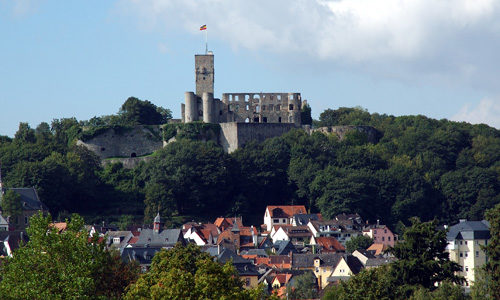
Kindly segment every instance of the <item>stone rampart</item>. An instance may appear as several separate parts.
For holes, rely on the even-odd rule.
[[[306,131],[311,134],[311,133],[316,131],[324,133],[328,133],[336,135],[340,139],[338,140],[343,140],[348,132],[352,132],[354,130],[366,134],[368,142],[373,143],[377,143],[380,138],[381,134],[378,130],[373,127],[369,126],[361,125],[344,125],[340,126],[321,127],[312,129],[308,128],[305,128]]]
[[[118,158],[137,157],[150,154],[159,149],[163,146],[160,129],[159,126],[136,126],[132,128],[124,128],[117,132],[117,130],[111,128],[100,134],[85,141],[79,140],[77,141],[77,145],[83,146],[92,151],[102,159],[115,157]]]

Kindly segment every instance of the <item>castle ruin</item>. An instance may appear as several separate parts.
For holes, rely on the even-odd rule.
[[[202,121],[206,123],[274,123],[293,124],[297,127],[301,127],[301,118],[300,113],[303,103],[300,93],[222,93],[222,99],[214,98],[214,56],[211,51],[204,55],[195,55],[195,74],[196,92],[185,92],[185,103],[181,104],[181,114],[183,123],[188,123],[196,121]],[[284,128],[291,128],[287,124]]]

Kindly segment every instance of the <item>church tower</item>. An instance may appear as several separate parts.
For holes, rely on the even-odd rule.
[[[195,73],[196,91],[196,95],[201,98],[204,92],[214,94],[214,57],[213,52],[210,51],[206,54],[200,55],[195,55]]]

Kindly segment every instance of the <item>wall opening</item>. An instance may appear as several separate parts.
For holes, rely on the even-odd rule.
[[[103,147],[99,150],[103,151],[107,150]]]
[[[280,111],[281,109],[281,105],[277,104],[279,105],[276,105],[276,111]]]
[[[280,123],[282,122],[282,118],[280,116],[278,119],[279,124]]]
[[[257,117],[256,116],[253,120],[254,123],[259,123],[259,118]]]
[[[262,105],[262,111],[265,111],[266,110],[266,106],[264,105]]]
[[[260,113],[260,106],[258,105],[255,106],[255,111],[256,113]]]
[[[263,123],[267,123],[267,117],[263,117]]]
[[[132,152],[130,156],[131,157],[136,157],[137,156],[135,152]]]
[[[223,113],[223,111],[221,109],[219,112],[220,117]]]
[[[289,104],[289,110],[293,111],[294,109],[294,108],[293,104]]]
[[[247,117],[245,120],[245,123],[250,123],[250,118]]]
[[[246,104],[246,111],[249,111],[250,106],[248,105],[250,104]]]
[[[293,123],[293,116],[289,116],[289,123]]]

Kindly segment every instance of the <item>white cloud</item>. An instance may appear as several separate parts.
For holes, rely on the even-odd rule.
[[[470,123],[477,124],[483,123],[500,129],[500,98],[485,98],[480,101],[477,106],[473,107],[469,104],[464,105],[459,112],[450,119],[458,121],[465,121]]]
[[[314,64],[322,65],[330,63],[363,70],[381,76],[432,81],[454,85],[468,85],[498,93],[500,40],[500,2],[493,0],[318,0],[252,0],[121,0],[120,5],[130,14],[137,17],[141,26],[166,28],[165,30],[182,30],[196,35],[200,25],[207,23],[210,36],[230,43],[233,47],[290,56]]]

